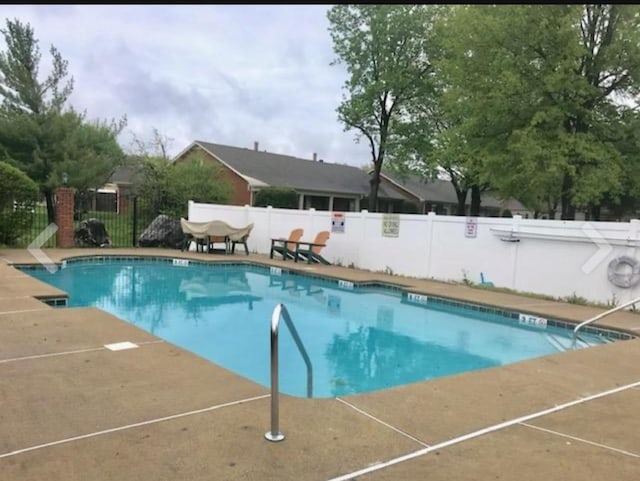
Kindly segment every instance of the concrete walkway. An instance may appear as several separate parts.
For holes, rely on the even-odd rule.
[[[433,480],[473,479],[566,480],[605,479],[640,480],[640,340],[635,339],[553,355],[514,364],[346,398],[309,400],[281,395],[281,426],[288,438],[282,443],[269,443],[262,437],[269,428],[269,395],[266,389],[95,308],[53,309],[36,299],[61,297],[65,294],[7,265],[36,263],[27,251],[0,249],[0,480],[106,480],[110,479],[197,480],[312,480],[346,479]],[[147,255],[204,259],[210,261],[247,261],[316,273],[347,280],[392,282],[417,292],[521,311],[577,323],[603,310],[460,286],[327,266],[307,266],[255,256],[226,256],[151,249],[47,250],[54,262],[80,255]],[[624,311],[608,318],[604,325],[639,334],[640,316]],[[127,341],[135,343],[137,348],[111,352],[105,345]]]

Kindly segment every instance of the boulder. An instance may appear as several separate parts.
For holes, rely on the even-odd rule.
[[[91,218],[92,219],[83,220],[80,225],[74,232],[74,242],[76,247],[109,247],[111,243],[106,230],[104,223],[97,219]]]
[[[184,235],[180,223],[179,219],[170,217],[161,213],[154,219],[139,237],[139,247],[154,247],[181,248],[184,239]]]

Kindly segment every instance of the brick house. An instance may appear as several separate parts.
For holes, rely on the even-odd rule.
[[[175,157],[174,162],[184,162],[193,159],[207,159],[220,165],[225,179],[232,185],[233,193],[229,203],[233,205],[253,205],[256,192],[267,186],[288,187],[295,189],[299,195],[299,209],[313,208],[317,210],[342,211],[357,211],[367,207],[365,199],[369,192],[369,175],[362,169],[351,166],[325,162],[314,154],[311,159],[307,159],[261,151],[256,141],[253,149],[235,147],[201,141],[195,141]],[[382,203],[400,203],[410,198],[394,186],[380,188],[379,196]]]
[[[255,193],[266,186],[291,187],[299,193],[298,204],[299,209],[313,208],[317,210],[340,211],[357,211],[368,208],[367,197],[370,191],[370,174],[363,169],[352,166],[325,162],[314,154],[311,159],[307,159],[261,151],[256,141],[253,149],[229,146],[201,141],[194,141],[175,157],[174,162],[184,162],[194,159],[203,159],[215,162],[222,167],[222,174],[232,187],[232,196],[229,203],[233,205],[254,205]],[[379,188],[377,212],[409,212],[426,213],[433,210],[441,214],[456,214],[457,198],[450,181],[440,179],[425,181],[414,175],[400,177],[383,171]],[[482,197],[481,215],[498,216],[505,209],[510,209],[513,214],[527,212],[525,207],[516,200],[502,201],[486,193]]]

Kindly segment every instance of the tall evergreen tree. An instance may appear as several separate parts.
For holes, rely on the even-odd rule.
[[[63,173],[68,174],[69,184],[82,190],[92,187],[98,187],[106,181],[114,166],[122,161],[124,155],[116,139],[126,122],[125,118],[118,122],[86,122],[85,115],[65,106],[73,89],[73,78],[68,79],[68,63],[54,46],[50,47],[51,71],[44,79],[40,80],[40,64],[42,57],[32,27],[17,20],[6,20],[6,27],[1,30],[7,49],[0,52],[0,96],[2,100],[0,107],[0,158],[15,163],[37,183],[46,201],[49,222],[55,222],[54,191],[62,182]]]

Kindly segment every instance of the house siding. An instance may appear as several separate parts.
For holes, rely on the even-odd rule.
[[[209,162],[215,163],[220,167],[222,176],[231,186],[232,192],[228,204],[242,206],[247,205],[251,205],[251,194],[248,182],[228,167],[221,163],[207,152],[199,147],[195,146],[175,160],[178,162],[187,162],[194,159],[204,159]]]

